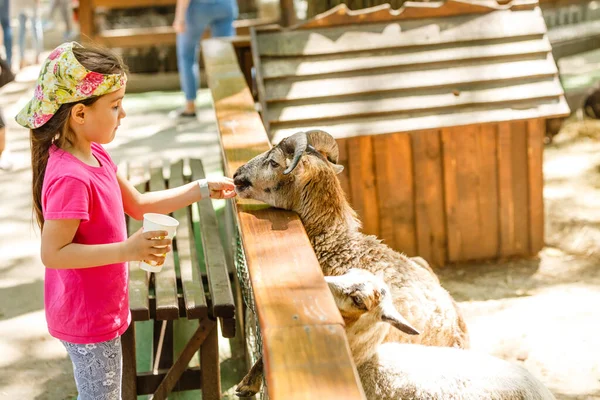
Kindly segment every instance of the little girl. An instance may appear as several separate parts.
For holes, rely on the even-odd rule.
[[[80,400],[93,399],[121,399],[122,358],[120,340],[131,321],[128,302],[128,261],[143,260],[159,261],[159,257],[170,251],[170,239],[152,239],[167,234],[161,231],[145,232],[139,231],[127,238],[124,212],[138,220],[147,212],[168,213],[195,202],[208,195],[213,198],[230,198],[236,196],[231,179],[225,177],[194,182],[172,189],[141,194],[122,176],[102,145],[112,142],[122,118],[126,115],[122,105],[127,79],[125,65],[112,53],[103,49],[83,47],[76,43],[67,43],[58,47],[50,54],[42,67],[33,98],[16,117],[18,123],[30,129],[33,173],[33,203],[38,223],[41,229],[41,257],[45,268],[45,311],[50,334],[62,341],[72,361]]]

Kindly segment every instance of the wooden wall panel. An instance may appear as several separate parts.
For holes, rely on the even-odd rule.
[[[444,176],[443,181],[444,187],[446,224],[448,235],[447,240],[448,260],[453,261],[459,260],[461,256],[462,240],[462,231],[460,228],[462,221],[460,218],[462,213],[459,204],[464,199],[459,199],[459,194],[457,189],[458,179],[457,175],[458,171],[457,159],[458,155],[457,142],[461,138],[455,137],[457,132],[455,128],[446,128],[441,130],[441,135],[443,146],[443,172]]]
[[[527,121],[515,121],[499,124],[498,137],[498,149],[500,205],[500,247],[502,256],[530,254],[529,211],[530,206],[529,197],[529,187],[528,146]]]
[[[375,160],[376,180],[379,205],[379,227],[380,237],[388,245],[411,256],[417,256],[414,197],[414,183],[411,141],[410,135],[398,133],[390,135],[374,136],[373,141]]]
[[[512,176],[514,203],[515,249],[515,254],[529,254],[530,250],[529,241],[529,189],[528,154],[527,121],[516,121],[510,123],[511,127],[512,153]]]
[[[469,125],[464,127],[448,128],[442,130],[445,199],[448,235],[448,261],[463,261],[495,257],[498,253],[498,219],[496,145],[496,134],[494,126]]]
[[[478,144],[479,176],[479,202],[481,231],[482,233],[479,244],[481,252],[480,258],[491,258],[498,257],[500,252],[499,245],[500,240],[499,233],[499,204],[498,181],[498,161],[497,157],[498,137],[498,124],[488,124],[480,126],[480,131]]]
[[[352,183],[351,188],[352,205],[357,212],[362,222],[362,232],[366,234],[379,235],[379,215],[377,193],[375,186],[375,179],[373,141],[371,136],[362,136],[357,138],[348,139],[349,176]]]
[[[431,264],[437,266],[443,266],[447,261],[446,240],[446,219],[444,205],[444,198],[440,131],[436,130],[411,132],[414,166],[417,245],[418,254]]]
[[[511,127],[509,122],[498,124],[498,169],[499,191],[499,207],[500,211],[499,215],[500,233],[500,256],[507,256],[515,254],[514,207],[512,176],[512,152]]]
[[[543,153],[545,130],[545,119],[528,120],[527,130],[528,132],[528,140],[527,147],[529,180],[529,212],[530,250],[531,254],[535,254],[543,248],[544,244],[544,213],[543,190]]]

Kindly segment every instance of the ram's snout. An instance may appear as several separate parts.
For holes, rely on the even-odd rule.
[[[242,166],[233,174],[234,184],[236,188],[236,192],[240,193],[252,185],[251,181],[250,181],[245,173],[244,168],[244,166]]]

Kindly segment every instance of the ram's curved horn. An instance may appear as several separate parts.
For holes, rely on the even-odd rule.
[[[324,154],[327,159],[332,163],[337,164],[339,156],[339,151],[337,143],[335,139],[328,133],[322,130],[311,130],[306,132],[307,139],[309,144],[313,146],[316,150]]]
[[[307,137],[305,132],[299,132],[287,138],[286,138],[280,143],[280,147],[288,154],[293,154],[293,158],[291,164],[284,170],[283,174],[287,175],[295,169],[300,160],[300,159],[306,150],[308,145]]]

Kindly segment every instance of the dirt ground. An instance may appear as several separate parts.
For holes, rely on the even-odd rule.
[[[546,247],[537,258],[448,267],[438,271],[443,284],[456,298],[465,314],[471,334],[473,348],[521,363],[544,382],[559,399],[571,400],[600,399],[600,122],[572,118],[545,151],[544,173],[545,177]]]

